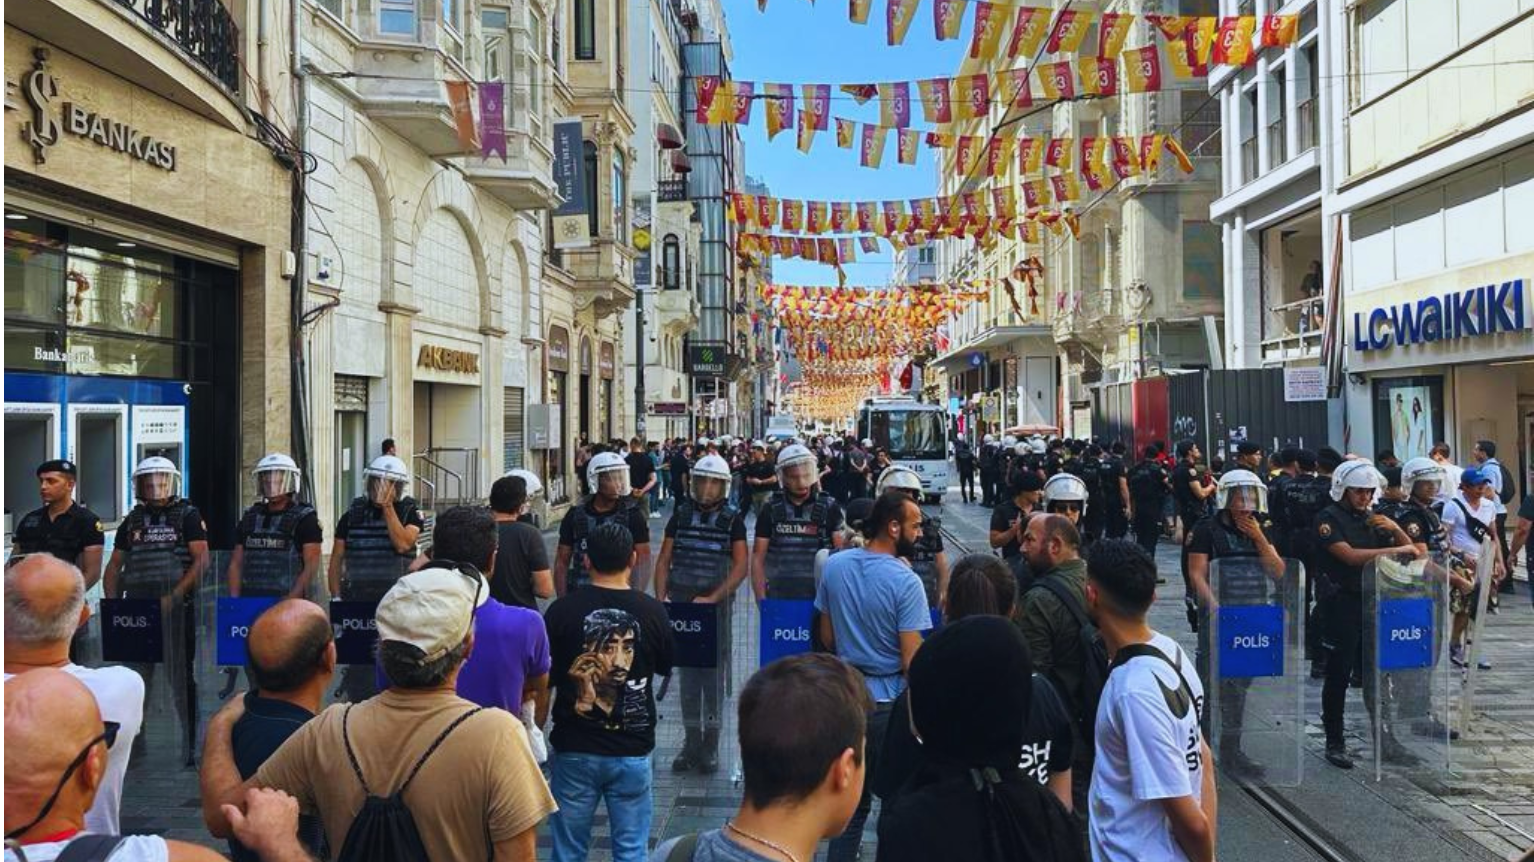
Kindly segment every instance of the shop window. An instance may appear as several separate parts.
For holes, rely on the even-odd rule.
[[[680,288],[681,282],[681,268],[680,245],[678,237],[673,234],[668,234],[663,241],[662,248],[662,287],[666,290],[676,290]]]
[[[367,423],[369,380],[364,377],[348,375],[335,375],[333,395],[335,411],[335,477],[334,500],[337,517],[349,507],[351,500],[361,495],[364,489],[362,472],[368,460]]]
[[[583,141],[582,181],[585,187],[589,235],[594,238],[599,235],[598,194],[598,184],[597,180],[598,164],[597,147],[592,141]]]
[[[574,0],[575,60],[594,60],[596,55],[595,36],[595,0]]]
[[[1374,432],[1376,449],[1390,448],[1402,462],[1417,457],[1426,457],[1436,441],[1444,439],[1443,379],[1440,375],[1375,379],[1374,384]]]

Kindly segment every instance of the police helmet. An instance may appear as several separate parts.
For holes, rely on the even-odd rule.
[[[587,464],[587,482],[594,492],[605,488],[616,497],[623,498],[631,493],[628,462],[621,456],[613,452],[602,452],[593,456]]]
[[[1085,514],[1088,501],[1088,493],[1085,483],[1078,477],[1071,474],[1061,473],[1052,477],[1044,484],[1042,500],[1045,513],[1053,511],[1053,505],[1058,502],[1066,503],[1075,502],[1080,504],[1080,513]]]
[[[708,455],[698,461],[691,469],[691,487],[693,498],[702,506],[706,508],[723,501],[728,492],[731,480],[731,469],[723,457],[716,455]]]
[[[1333,501],[1340,502],[1347,490],[1368,488],[1377,491],[1383,487],[1384,479],[1372,463],[1364,459],[1347,460],[1335,469],[1333,474],[1330,495]]]
[[[1416,484],[1420,482],[1432,482],[1435,486],[1434,494],[1446,479],[1446,472],[1442,466],[1428,457],[1418,457],[1408,460],[1401,468],[1401,483],[1404,489],[1409,493],[1413,492]]]
[[[881,495],[888,490],[912,491],[918,494],[922,493],[922,485],[919,475],[909,467],[898,464],[893,464],[882,471],[876,482],[875,490],[877,495]]]
[[[775,470],[780,483],[785,490],[792,490],[796,493],[812,486],[818,481],[817,461],[815,455],[803,445],[794,444],[784,448],[778,455]]]
[[[505,475],[521,477],[525,484],[527,500],[531,500],[542,495],[544,489],[541,481],[537,475],[529,470],[519,468],[508,471]]]
[[[1034,435],[1028,441],[1030,449],[1033,454],[1042,455],[1046,453],[1047,449],[1047,445],[1044,439],[1038,435]]]
[[[1244,497],[1247,504],[1244,510],[1259,513],[1267,513],[1267,487],[1256,474],[1244,469],[1234,469],[1226,472],[1220,477],[1216,491],[1216,507],[1220,509],[1228,509],[1233,499]]]
[[[286,454],[273,452],[260,459],[252,473],[256,483],[257,495],[262,499],[268,501],[284,495],[297,494],[301,488],[301,472],[294,460]]]
[[[171,460],[160,456],[152,456],[142,460],[136,467],[132,475],[136,497],[143,503],[156,503],[170,500],[178,495],[181,477],[180,471]]]
[[[397,499],[401,496],[409,480],[408,468],[400,458],[390,455],[381,455],[373,460],[362,472],[366,481],[366,491],[368,499],[376,503],[380,501],[384,487],[393,487],[393,499]]]

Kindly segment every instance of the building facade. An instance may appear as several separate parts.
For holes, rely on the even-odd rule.
[[[189,0],[171,17],[159,3],[92,0],[41,0],[7,5],[5,18],[6,126],[5,168],[6,286],[5,326],[6,527],[37,504],[34,469],[42,460],[63,457],[79,463],[78,498],[99,513],[109,536],[134,503],[131,472],[138,459],[161,454],[179,465],[185,493],[203,509],[214,549],[229,547],[237,517],[252,492],[247,473],[264,452],[293,447],[292,389],[292,170],[302,159],[291,141],[295,120],[288,61],[287,2]]]

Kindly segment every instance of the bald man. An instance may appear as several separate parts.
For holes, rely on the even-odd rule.
[[[6,681],[4,728],[5,752],[4,816],[6,837],[21,844],[29,862],[51,862],[86,830],[86,815],[108,770],[109,751],[121,742],[113,728],[103,723],[91,690],[63,669],[43,668]],[[255,844],[266,862],[295,862],[309,858],[293,838],[297,820],[297,802],[273,790],[246,797],[247,813],[231,812],[240,821],[236,832]],[[208,849],[155,836],[139,835],[119,837],[111,859],[123,862],[209,862],[223,858]],[[20,858],[8,849],[4,858],[9,862]]]
[[[144,682],[141,676],[125,667],[87,668],[69,661],[70,638],[88,620],[90,612],[84,600],[85,581],[80,570],[70,563],[48,554],[30,554],[5,571],[4,666],[5,680],[43,668],[59,669],[80,680],[94,696],[101,716],[118,725],[116,741],[108,756],[106,773],[85,822],[90,831],[115,835],[118,831],[121,791],[133,743],[140,731],[143,719]]]
[[[247,640],[247,672],[254,688],[244,696],[244,713],[231,730],[231,738],[236,766],[242,779],[249,778],[294,733],[320,710],[324,691],[335,673],[336,657],[332,626],[327,611],[304,599],[285,599],[262,613],[252,625]],[[324,842],[322,825],[316,816],[305,816],[299,820],[298,837],[305,847],[320,856]],[[258,857],[237,840],[230,841],[230,854],[236,862],[254,860]]]

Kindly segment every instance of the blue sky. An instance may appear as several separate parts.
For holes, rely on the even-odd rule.
[[[758,12],[756,0],[722,0],[733,46],[732,76],[738,80],[783,83],[854,83],[920,79],[955,74],[968,44],[969,18],[960,39],[938,43],[934,37],[930,4],[923,1],[902,46],[886,45],[885,0],[874,0],[867,25],[856,25],[847,20],[847,0],[769,0],[766,11]],[[810,155],[797,150],[795,130],[784,129],[773,141],[767,142],[763,106],[759,103],[754,109],[750,125],[741,128],[747,174],[766,181],[775,197],[824,200],[904,199],[934,195],[937,178],[930,149],[921,145],[916,166],[899,165],[893,136],[888,137],[882,166],[876,170],[859,166],[857,150],[836,148],[834,128],[818,133]],[[774,281],[787,284],[836,284],[835,270],[821,264],[779,258],[774,261]],[[887,244],[880,242],[886,250],[878,255],[859,254],[857,263],[845,266],[849,284],[883,284],[889,275],[890,257]],[[846,95],[833,90],[832,116],[877,123],[879,110],[877,97],[860,107]],[[919,126],[921,110],[913,89],[913,115]]]

